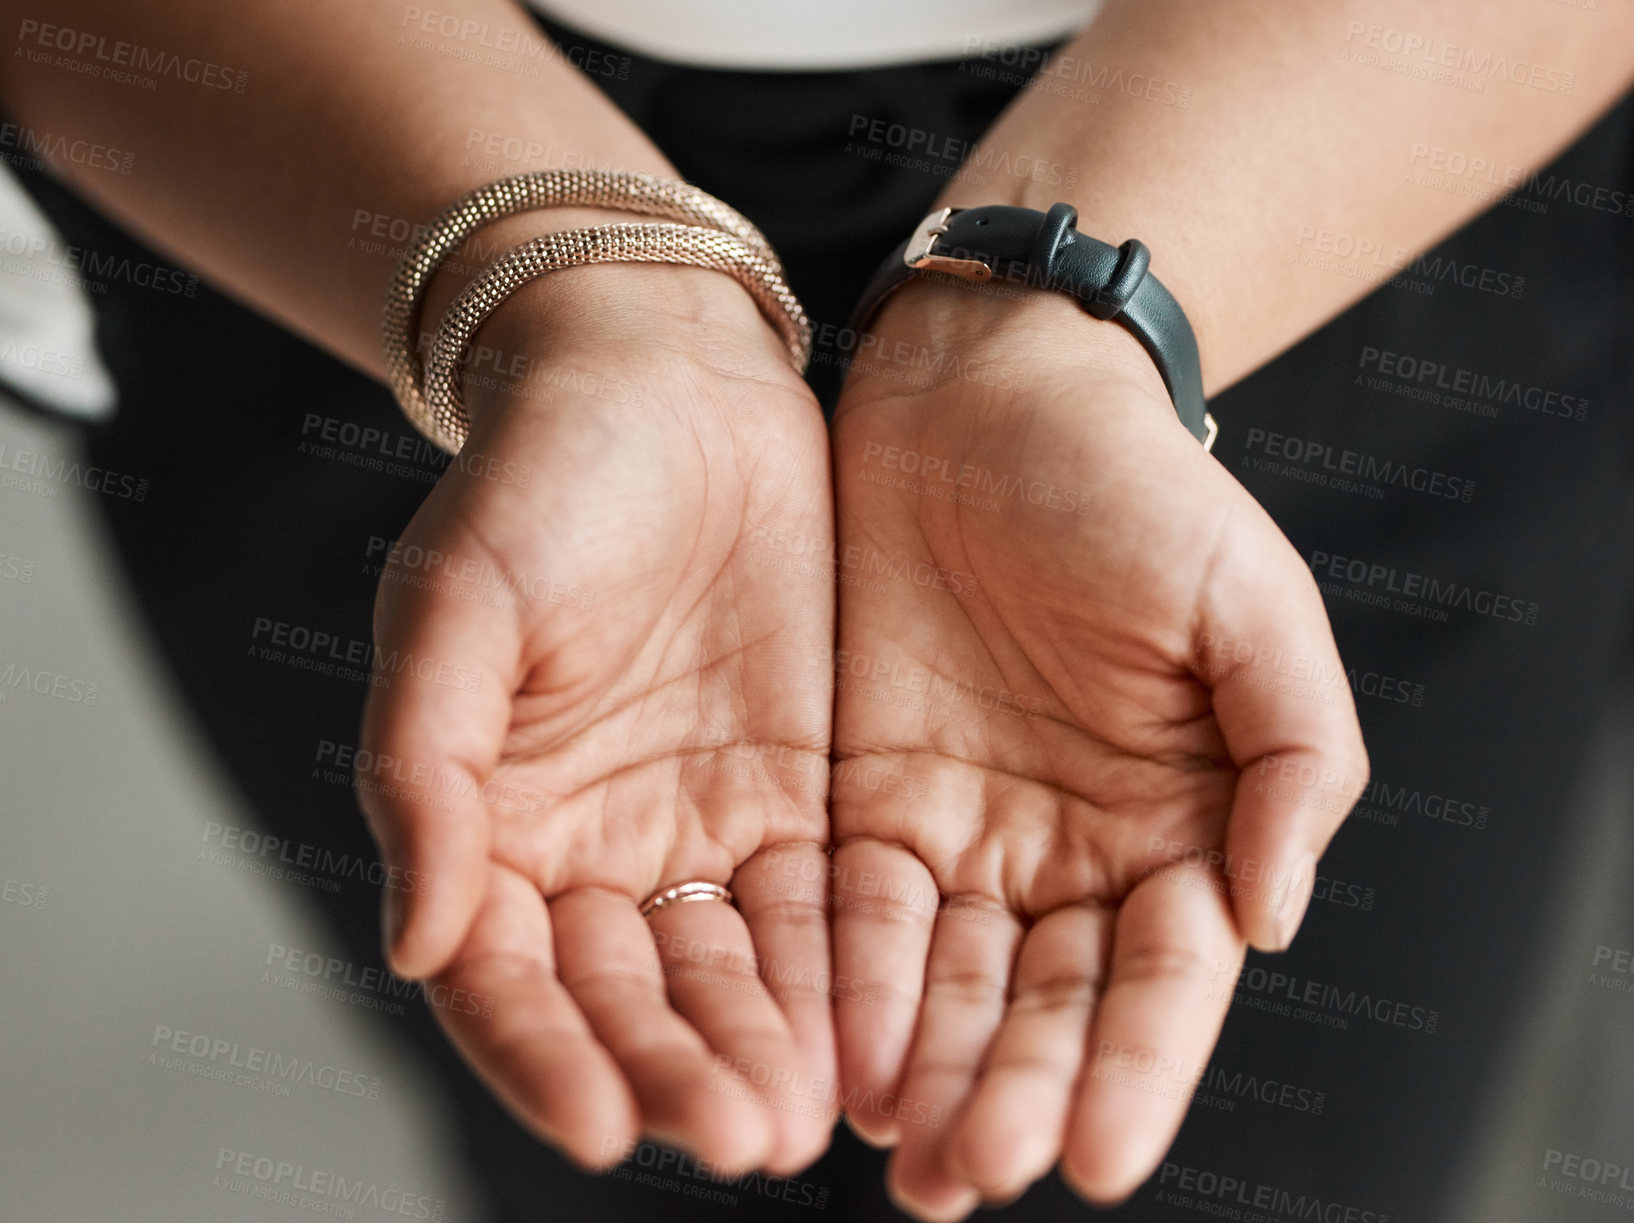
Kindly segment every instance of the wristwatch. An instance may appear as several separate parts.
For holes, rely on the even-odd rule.
[[[929,214],[877,270],[852,316],[851,327],[859,335],[887,296],[923,271],[941,272],[978,282],[1005,282],[1069,294],[1093,318],[1120,323],[1138,339],[1158,367],[1183,425],[1210,450],[1218,428],[1205,406],[1196,338],[1178,302],[1148,270],[1151,255],[1145,245],[1133,238],[1117,248],[1075,231],[1077,212],[1070,204],[1058,203],[1046,211],[1003,205],[940,209]]]

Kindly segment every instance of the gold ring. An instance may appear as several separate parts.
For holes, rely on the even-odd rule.
[[[669,905],[697,901],[716,900],[732,903],[733,895],[725,886],[705,881],[690,881],[662,890],[649,897],[641,906],[640,910],[643,917],[649,917],[660,909]]]

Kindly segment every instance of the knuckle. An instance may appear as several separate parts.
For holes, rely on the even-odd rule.
[[[1033,983],[1017,991],[1012,1002],[1012,1010],[1017,1013],[1041,1015],[1059,1014],[1089,1007],[1104,989],[1104,979],[1083,974],[1067,974]]]
[[[935,974],[927,982],[927,991],[959,1001],[974,1002],[984,1002],[995,996],[1003,997],[1008,983],[991,973],[975,969],[962,970],[950,970]]]
[[[1141,983],[1158,980],[1181,980],[1206,979],[1210,976],[1212,961],[1201,948],[1171,943],[1152,942],[1137,945],[1127,950],[1115,973],[1118,980],[1129,983]]]

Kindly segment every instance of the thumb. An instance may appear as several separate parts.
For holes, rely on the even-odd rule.
[[[1350,689],[1316,584],[1292,547],[1266,517],[1264,532],[1242,532],[1219,566],[1197,642],[1196,674],[1212,687],[1216,719],[1239,775],[1226,833],[1226,865],[1235,918],[1244,937],[1260,951],[1285,950],[1299,928],[1315,883],[1316,863],[1367,783],[1369,767]]]
[[[405,978],[424,978],[445,968],[464,941],[486,890],[490,829],[483,789],[497,762],[510,721],[519,651],[516,625],[508,612],[437,589],[388,589],[393,570],[388,570],[376,606],[374,672],[354,779],[359,800],[388,869],[383,905],[385,951],[392,970]]]

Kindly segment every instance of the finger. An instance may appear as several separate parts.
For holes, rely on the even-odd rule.
[[[833,1007],[837,998],[857,993],[857,984],[834,972],[829,934],[828,893],[829,856],[821,846],[810,842],[776,846],[751,857],[736,873],[731,886],[755,947],[762,981],[785,1016],[810,1076],[797,1115],[808,1117],[823,1146],[829,1141],[838,1104],[837,1069]]]
[[[1268,532],[1235,531],[1235,551],[1219,562],[1199,647],[1199,675],[1213,687],[1213,708],[1228,751],[1241,772],[1226,831],[1234,914],[1248,941],[1264,951],[1282,950],[1292,942],[1310,898],[1317,861],[1367,782],[1368,764],[1350,690],[1316,584],[1285,539]]]
[[[1217,875],[1201,866],[1168,867],[1143,880],[1128,894],[1116,916],[1108,980],[1094,1020],[1084,1068],[1077,1082],[1061,1163],[1063,1177],[1086,1199],[1103,1205],[1123,1199],[1150,1174],[1178,1130],[1226,1014],[1244,949]]]
[[[813,1161],[826,1144],[829,1129],[827,1107],[822,1099],[810,1100],[813,1082],[787,1021],[760,977],[772,963],[757,959],[744,919],[732,905],[715,900],[670,905],[654,913],[650,919],[673,1008],[697,1030],[713,1053],[719,1076],[714,1089],[760,1107],[759,1124],[773,1136],[764,1164],[777,1174],[786,1174]]]
[[[867,838],[841,845],[833,855],[831,870],[835,972],[853,985],[834,1003],[843,1109],[851,1126],[862,1138],[878,1146],[892,1145],[900,1135],[900,1122],[882,1102],[892,1095],[901,1077],[919,1013],[926,964],[939,897],[935,881],[919,859],[906,850]]]
[[[597,889],[582,889],[554,898],[549,905],[556,932],[556,952],[562,980],[598,1037],[619,1065],[639,1102],[643,1127],[659,1140],[691,1151],[727,1173],[740,1173],[762,1164],[776,1141],[763,1104],[740,1090],[737,1076],[720,1066],[704,1037],[671,1007],[652,931],[632,900]]]
[[[1052,1168],[1061,1153],[1074,1084],[1082,1067],[1093,1012],[1105,982],[1114,914],[1097,904],[1066,906],[1042,917],[1026,934],[1017,961],[1015,978],[1004,1020],[987,1054],[970,1099],[949,1136],[945,1165],[990,1201],[1012,1198]]]
[[[636,1100],[617,1064],[600,1042],[556,974],[551,925],[545,902],[530,882],[502,867],[491,865],[483,903],[465,943],[448,970],[436,978],[430,995],[438,1020],[473,1068],[523,1123],[585,1168],[600,1169],[620,1162],[638,1137],[640,1120]]]
[[[945,1166],[945,1141],[977,1077],[979,1069],[1005,1013],[1013,962],[1022,938],[1020,921],[998,904],[978,899],[942,909],[932,942],[919,1025],[895,1110],[903,1120],[901,1139],[889,1163],[886,1182],[896,1203],[922,1219],[960,1219],[979,1204],[979,1192]]]
[[[375,676],[367,704],[355,780],[360,802],[385,861],[402,883],[385,888],[384,937],[389,964],[398,975],[415,979],[441,970],[464,940],[481,901],[487,875],[490,824],[482,789],[498,758],[509,723],[519,647],[512,622],[479,603],[440,593],[417,591],[408,599],[383,591],[377,604]]]

